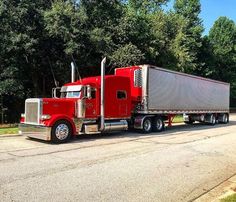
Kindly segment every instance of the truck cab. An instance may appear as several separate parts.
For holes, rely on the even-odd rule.
[[[70,137],[80,134],[92,134],[116,130],[124,130],[128,129],[128,121],[131,117],[131,101],[130,78],[124,76],[112,75],[108,75],[103,78],[100,76],[86,78],[66,84],[60,88],[53,89],[53,98],[30,98],[25,101],[25,112],[22,116],[19,126],[19,133],[32,138],[40,139],[57,143],[62,143],[68,141]],[[105,85],[101,88],[102,78]],[[56,90],[60,92],[60,96],[57,96]],[[102,109],[104,112],[104,118],[101,114]],[[102,103],[101,95],[103,97],[104,103]]]

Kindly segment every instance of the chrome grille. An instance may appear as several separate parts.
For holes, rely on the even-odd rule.
[[[41,113],[40,112],[40,99],[27,99],[25,105],[25,122],[30,123],[34,123],[38,124],[39,122],[39,117]]]

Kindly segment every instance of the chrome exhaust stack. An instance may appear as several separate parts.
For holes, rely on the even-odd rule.
[[[72,83],[75,82],[75,66],[74,62],[71,62],[71,81]]]
[[[120,120],[105,122],[105,73],[106,57],[102,60],[101,65],[101,96],[100,109],[101,113],[100,118],[100,126],[99,130],[102,132],[107,132],[123,130],[127,130],[128,128],[128,122],[125,120]]]
[[[105,127],[105,106],[104,108],[105,102],[105,69],[106,61],[106,57],[102,60],[101,65],[101,92],[100,109],[100,131],[104,131]]]

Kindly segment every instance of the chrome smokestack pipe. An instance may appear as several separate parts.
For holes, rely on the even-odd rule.
[[[71,82],[75,82],[75,66],[74,62],[71,62]]]
[[[105,115],[104,109],[105,103],[105,98],[104,100],[105,96],[105,71],[106,57],[102,60],[101,65],[101,96],[100,109],[101,113],[100,120],[100,129],[102,132],[105,128],[105,119],[104,115]]]

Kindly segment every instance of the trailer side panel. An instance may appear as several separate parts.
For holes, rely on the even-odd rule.
[[[180,73],[159,68],[148,66],[143,74],[147,78],[144,78],[144,99],[146,99],[146,109],[149,111],[197,111],[207,111],[211,112],[216,111],[229,111],[229,106],[230,86],[229,84],[212,80],[185,74]]]

